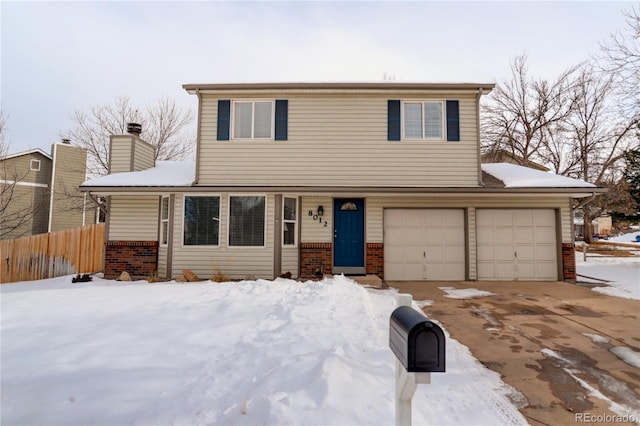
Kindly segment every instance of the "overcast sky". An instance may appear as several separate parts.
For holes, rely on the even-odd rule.
[[[1,1],[0,6],[2,35],[1,106],[6,117],[11,153],[39,147],[49,153],[51,144],[74,125],[70,118],[74,110],[88,110],[91,106],[106,104],[123,95],[142,108],[165,95],[195,111],[197,101],[180,87],[186,83],[259,82],[286,81],[381,81],[385,74],[395,76],[395,81],[444,82],[499,82],[509,76],[509,61],[516,55],[527,52],[531,74],[552,79],[563,70],[586,59],[599,51],[599,43],[626,26],[622,12],[634,4],[626,2],[261,2],[27,2]]]

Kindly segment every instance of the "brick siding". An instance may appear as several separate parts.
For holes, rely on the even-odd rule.
[[[332,243],[301,243],[300,248],[300,271],[301,279],[321,279],[324,274],[332,274],[332,252],[333,248]]]
[[[575,251],[575,247],[573,243],[562,243],[562,247],[563,279],[565,281],[572,282],[576,282],[576,274]]]
[[[106,245],[104,275],[106,279],[112,279],[116,278],[124,271],[128,272],[133,278],[146,278],[154,275],[157,269],[158,259],[158,241],[108,241]]]
[[[384,251],[382,243],[366,243],[366,273],[369,274],[376,275],[382,279],[384,279]]]

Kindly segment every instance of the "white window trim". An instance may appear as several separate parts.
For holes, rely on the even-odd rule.
[[[40,171],[41,169],[41,161],[36,159],[31,159],[30,162],[30,171]],[[37,164],[37,167],[34,167],[34,164]]]
[[[299,197],[295,196],[290,196],[284,195],[282,203],[282,210],[281,214],[282,220],[282,235],[281,239],[283,248],[296,248],[298,245],[298,232],[299,234],[298,223],[299,212],[300,206]],[[288,198],[295,200],[296,205],[295,220],[289,220],[284,218],[284,214],[285,204],[284,200]],[[285,228],[284,223],[295,223],[294,234],[294,244],[285,244],[284,239]]]
[[[226,240],[227,248],[238,250],[265,249],[268,245],[267,236],[268,201],[267,194],[257,193],[235,193],[233,194],[229,194],[227,198],[227,209],[226,213],[227,217],[226,228]],[[265,202],[264,223],[264,227],[263,246],[248,246],[230,245],[230,221],[231,220],[230,216],[231,198],[234,197],[264,197]]]
[[[221,246],[220,243],[223,237],[221,224],[222,220],[222,209],[223,207],[221,194],[207,193],[202,194],[183,194],[182,203],[182,210],[181,219],[182,227],[180,236],[180,240],[181,248],[187,248],[185,249],[196,248],[204,249],[211,248],[216,248]],[[188,197],[219,197],[219,215],[218,222],[219,226],[218,231],[218,244],[214,245],[188,245],[184,244],[185,221],[186,199]]]
[[[169,222],[170,200],[169,196],[161,196],[160,205],[160,230],[159,234],[160,246],[164,247],[168,246],[169,236]],[[165,198],[167,201],[167,219],[163,219],[162,212]],[[163,232],[163,227],[166,222],[167,230],[167,242],[163,242],[164,233]],[[184,215],[183,218],[184,221]]]
[[[266,141],[275,140],[275,99],[236,99],[231,101],[230,133],[232,140],[247,141]],[[254,131],[255,111],[255,102],[271,103],[271,119],[270,126],[271,124],[270,137],[266,138],[257,138],[253,136]],[[235,119],[236,103],[252,103],[252,117],[251,130],[252,136],[248,138],[236,138],[235,133]]]
[[[446,105],[444,99],[403,99],[401,102],[402,106],[401,111],[401,118],[402,140],[412,142],[424,141],[447,142],[446,112]],[[426,129],[424,118],[424,103],[440,103],[441,107],[441,120],[442,138],[429,138],[425,137]],[[407,138],[405,135],[405,103],[421,103],[422,137],[420,138]]]

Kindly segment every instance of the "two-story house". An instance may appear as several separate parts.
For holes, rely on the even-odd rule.
[[[85,196],[77,188],[86,178],[86,167],[87,153],[86,149],[71,145],[67,139],[52,145],[51,155],[38,148],[8,155],[0,159],[0,209],[2,216],[0,220],[0,239],[10,239],[50,232],[81,226],[86,222],[95,224],[95,214],[87,216],[84,207]]]
[[[218,274],[237,279],[249,277],[272,278],[288,272],[301,280],[329,274],[373,274],[388,280],[575,280],[574,242],[571,227],[573,200],[596,194],[600,189],[588,183],[510,164],[481,164],[479,133],[479,100],[493,89],[493,84],[378,83],[187,84],[182,87],[198,101],[197,149],[195,162],[153,162],[152,148],[135,134],[112,136],[110,175],[83,183],[80,189],[107,197],[109,204],[105,275],[112,278],[124,270],[139,276],[178,277],[185,267],[206,278]]]

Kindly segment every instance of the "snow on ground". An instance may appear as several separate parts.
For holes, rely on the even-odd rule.
[[[609,241],[617,242],[622,243],[631,243],[636,244],[640,246],[640,241],[635,240],[639,235],[640,237],[640,232],[637,231],[635,232],[628,233],[614,237],[609,238],[608,242]]]
[[[446,297],[456,299],[467,299],[483,297],[490,296],[495,294],[488,291],[480,290],[473,288],[462,289],[458,289],[451,287],[437,287],[448,295],[444,296]]]
[[[640,256],[628,257],[609,257],[594,255],[590,254],[586,261],[584,261],[582,252],[576,252],[576,266],[577,274],[589,277],[611,281],[598,287],[594,287],[593,290],[607,295],[630,299],[636,299],[640,300]],[[578,276],[579,281],[594,283],[598,281]]]
[[[319,282],[300,283],[291,280],[247,281],[236,283],[124,283],[94,278],[94,282],[71,284],[71,275],[57,279],[1,285],[0,290],[2,314],[1,329],[2,389],[0,423],[10,425],[114,424],[121,425],[175,424],[180,425],[226,424],[394,424],[394,357],[388,346],[388,321],[394,305],[394,292],[364,288],[341,276]],[[483,367],[463,345],[448,336],[446,373],[433,373],[431,385],[419,385],[413,403],[414,424],[527,424],[509,398],[517,399],[517,392],[503,383],[498,374]]]

